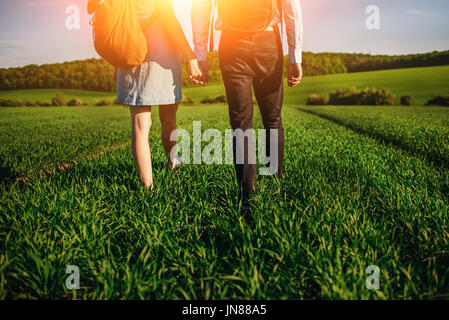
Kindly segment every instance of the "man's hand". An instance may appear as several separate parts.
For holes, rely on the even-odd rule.
[[[203,83],[207,83],[209,80],[209,68],[208,61],[199,61],[199,67],[202,73],[202,79]]]
[[[288,67],[288,86],[293,87],[297,87],[295,86],[299,85],[302,80],[303,72],[301,63],[296,63],[298,64],[290,64]]]

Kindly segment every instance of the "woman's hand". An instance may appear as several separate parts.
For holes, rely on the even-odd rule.
[[[205,84],[203,80],[203,74],[199,66],[198,60],[197,59],[193,59],[188,62],[189,74],[190,79],[195,83],[202,86],[205,86]]]

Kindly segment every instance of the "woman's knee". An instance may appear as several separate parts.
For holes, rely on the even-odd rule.
[[[148,135],[152,124],[151,113],[152,112],[138,112],[132,114],[133,118],[133,130],[135,134],[142,135]]]
[[[138,117],[135,121],[134,128],[135,132],[139,134],[149,134],[152,123],[151,117],[149,118],[142,118]]]

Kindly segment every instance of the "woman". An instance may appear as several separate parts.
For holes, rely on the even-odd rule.
[[[117,85],[117,103],[129,106],[132,120],[132,147],[135,166],[146,188],[154,192],[151,156],[148,138],[151,125],[151,106],[158,105],[161,124],[161,136],[169,168],[173,169],[182,164],[182,160],[178,157],[170,157],[172,148],[176,147],[176,142],[170,141],[170,134],[177,129],[176,122],[176,115],[178,104],[182,97],[181,87],[182,83],[182,54],[188,63],[190,77],[195,83],[203,85],[201,72],[194,54],[186,39],[181,27],[174,13],[172,0],[134,0],[138,15],[144,25],[149,25],[144,30],[148,40],[149,53],[143,64],[130,70],[118,69],[116,73]]]

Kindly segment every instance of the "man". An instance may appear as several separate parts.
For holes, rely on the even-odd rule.
[[[273,153],[278,155],[276,161],[278,178],[283,177],[284,144],[284,133],[281,114],[283,99],[283,51],[279,26],[284,17],[289,50],[288,85],[295,88],[302,80],[302,45],[303,37],[302,8],[299,0],[217,0],[218,18],[215,28],[222,31],[219,51],[220,65],[226,90],[231,127],[236,132],[247,132],[252,129],[253,113],[253,105],[252,92],[253,88],[259,106],[266,134],[267,157]],[[244,143],[239,143],[239,134],[235,134],[233,141],[234,160],[237,177],[243,193],[243,209],[247,210],[256,188],[257,169],[252,135],[248,133],[243,135]],[[216,16],[212,12],[213,0],[193,0],[192,19],[195,51],[206,82],[208,73],[207,52],[211,17]],[[277,135],[277,140],[270,144],[271,128]]]

